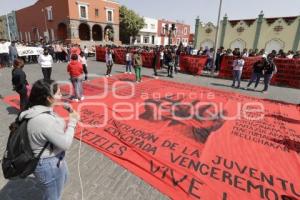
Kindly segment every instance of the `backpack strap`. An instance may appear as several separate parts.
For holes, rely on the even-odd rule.
[[[40,159],[41,156],[47,147],[49,146],[50,142],[46,142],[46,143],[40,153],[39,153],[37,158]]]

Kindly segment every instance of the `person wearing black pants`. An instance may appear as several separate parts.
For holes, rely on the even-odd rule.
[[[42,68],[42,72],[45,80],[50,80],[51,78],[52,71],[52,67],[47,67],[49,68]]]
[[[168,68],[168,77],[173,78],[173,70],[175,62],[175,56],[170,49],[169,49],[166,56],[166,60]]]
[[[24,71],[23,72],[24,62],[22,59],[17,58],[14,62],[13,64],[14,68],[12,72],[12,82],[14,90],[19,94],[20,98],[20,111],[21,111],[25,110],[28,102],[27,87],[26,87],[28,84],[26,79],[26,75]]]
[[[44,78],[44,80],[50,80],[51,78],[52,69],[53,59],[51,55],[50,56],[49,51],[46,47],[44,50],[44,54],[40,55],[38,59],[39,64],[41,65],[42,71]]]
[[[88,79],[88,73],[87,66],[87,62],[84,52],[81,52],[78,58],[79,62],[81,63],[83,67],[83,71],[85,75],[85,79],[83,80],[87,81]]]
[[[154,53],[153,63],[152,64],[154,72],[154,76],[158,76],[157,71],[157,59],[159,58],[160,54],[159,50],[155,50]]]

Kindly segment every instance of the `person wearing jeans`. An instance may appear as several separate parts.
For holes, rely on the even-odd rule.
[[[106,64],[107,68],[106,77],[110,77],[111,75],[112,68],[114,63],[113,62],[113,52],[109,47],[106,53],[106,57],[105,55],[106,59]]]
[[[75,95],[73,100],[76,102],[84,100],[83,94],[82,81],[83,71],[83,67],[79,60],[78,62],[78,58],[77,54],[73,54],[71,57],[71,61],[69,64],[67,69],[70,75]]]
[[[29,99],[27,110],[23,111],[19,116],[19,120],[28,119],[27,129],[30,146],[34,155],[38,156],[44,147],[46,147],[42,154],[40,159],[33,174],[42,190],[43,197],[40,200],[61,200],[64,187],[67,181],[68,173],[68,168],[65,159],[65,152],[71,147],[74,136],[77,123],[79,119],[79,115],[74,111],[69,114],[68,124],[52,110],[56,102],[60,102],[61,94],[58,86],[54,81],[40,80],[33,85]]]
[[[241,78],[243,69],[245,62],[243,58],[242,60],[242,56],[239,54],[237,59],[235,61],[234,59],[233,66],[233,80],[232,87],[235,87],[235,83],[238,82],[237,88],[240,88]]]
[[[134,55],[133,60],[133,65],[135,70],[136,78],[136,82],[138,83],[142,81],[141,78],[141,70],[143,63],[141,54],[141,50],[137,50],[139,51]]]
[[[266,60],[266,57],[263,57],[263,60],[260,60],[253,65],[253,72],[250,80],[247,86],[247,88],[248,90],[254,81],[255,83],[255,89],[256,89],[259,83],[261,78],[263,75],[263,71]]]
[[[126,55],[126,72],[124,73],[130,73],[131,74],[132,59],[132,54],[128,48]]]

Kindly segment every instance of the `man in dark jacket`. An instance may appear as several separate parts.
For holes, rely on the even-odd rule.
[[[273,74],[277,73],[277,69],[276,66],[273,61],[274,57],[270,56],[267,59],[267,61],[265,65],[264,66],[264,88],[262,92],[265,93],[267,93],[271,80],[273,76]]]
[[[12,72],[12,83],[15,91],[19,94],[20,98],[20,109],[21,111],[25,110],[28,100],[27,91],[27,87],[26,87],[28,84],[26,79],[26,75],[24,71],[23,72],[24,62],[23,60],[18,58],[19,59],[15,59],[13,64],[14,68]]]
[[[253,66],[253,70],[251,78],[247,86],[247,88],[248,90],[254,81],[255,83],[255,89],[256,89],[259,83],[261,78],[263,75],[264,66],[267,64],[266,56],[263,56],[262,60],[257,61]]]

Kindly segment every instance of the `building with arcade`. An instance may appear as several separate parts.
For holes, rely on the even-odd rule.
[[[99,43],[119,43],[119,12],[120,4],[111,0],[39,0],[33,5],[16,11],[16,15],[19,33],[19,39],[25,41],[30,42],[37,41],[44,38],[47,41],[64,41],[83,44],[87,45],[95,42]]]
[[[273,50],[279,51],[281,48],[285,51],[294,50],[292,51],[300,50],[300,16],[285,17],[265,18],[262,11],[256,19],[249,19],[229,20],[226,14],[220,24],[219,37],[219,46],[223,46],[225,48],[229,48],[233,49],[237,48],[244,49],[244,48],[251,49],[265,49],[267,53]],[[197,18],[195,28],[195,46],[198,50],[200,47],[207,48],[215,47],[216,26],[212,23],[202,23],[199,18]]]

